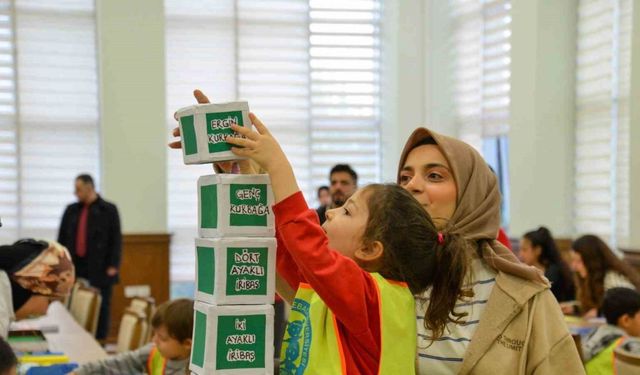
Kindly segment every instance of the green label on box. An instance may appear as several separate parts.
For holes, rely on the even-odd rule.
[[[181,133],[184,140],[185,152],[186,155],[192,155],[197,153],[197,144],[194,123],[194,115],[186,116],[180,118],[180,124],[182,128]]]
[[[200,193],[201,207],[201,222],[200,224],[202,228],[217,228],[218,215],[217,198],[217,185],[202,185]]]
[[[230,226],[267,226],[267,216],[269,213],[269,208],[267,204],[267,184],[230,184]]]
[[[201,247],[197,246],[197,269],[198,291],[212,295],[214,294],[215,266],[215,249],[208,247]]]
[[[259,248],[227,248],[227,280],[226,291],[227,295],[266,295],[267,289],[267,278],[268,248],[263,247]]]
[[[218,316],[217,330],[216,365],[216,370],[231,369],[260,368],[265,368],[265,361],[266,317],[264,314],[256,315]]]
[[[204,361],[206,345],[206,337],[207,325],[206,327],[207,318],[206,314],[199,311],[195,311],[195,332],[192,351],[192,355],[191,362],[196,365],[200,367],[204,367]]]
[[[225,140],[228,135],[235,134],[230,128],[232,124],[243,126],[243,119],[241,111],[232,111],[228,112],[208,113],[207,112],[206,117],[209,153],[228,151],[231,147]]]

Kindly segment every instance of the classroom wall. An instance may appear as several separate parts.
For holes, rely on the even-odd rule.
[[[509,140],[510,202],[511,221],[509,231],[512,236],[518,236],[543,224],[550,228],[556,237],[570,237],[573,232],[572,220],[574,179],[573,174],[574,152],[575,75],[577,0],[556,1],[552,0],[512,1],[511,95]]]
[[[631,172],[630,177],[630,238],[628,244],[622,244],[628,248],[640,251],[640,106],[636,104],[640,102],[640,4],[634,4],[633,15],[632,47],[631,66],[631,85],[630,112],[630,168]]]
[[[124,0],[96,0],[98,32],[100,83],[102,162],[102,192],[105,198],[116,203],[119,209],[124,233],[163,233],[167,231],[166,151],[167,135],[165,113],[164,19],[163,0],[128,1]]]

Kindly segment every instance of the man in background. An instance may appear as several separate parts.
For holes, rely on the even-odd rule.
[[[93,179],[90,175],[82,174],[75,179],[75,192],[78,202],[68,205],[63,215],[58,237],[58,241],[70,251],[76,270],[76,277],[87,279],[90,285],[100,290],[102,297],[102,302],[96,335],[96,339],[103,340],[107,338],[109,328],[110,306],[113,285],[119,281],[118,273],[120,265],[122,238],[119,214],[115,205],[102,199],[96,191]]]
[[[347,164],[337,164],[330,170],[330,185],[329,190],[331,198],[331,203],[327,206],[321,206],[316,210],[320,220],[321,225],[326,221],[326,210],[340,207],[345,203],[350,196],[354,194],[357,189],[358,174]]]

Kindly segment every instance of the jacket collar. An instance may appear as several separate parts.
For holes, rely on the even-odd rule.
[[[532,298],[549,287],[549,286],[523,279],[501,272],[500,271],[496,277],[496,282],[493,288],[487,304],[481,317],[480,322],[467,349],[460,372],[460,374],[465,374],[470,373],[472,369],[513,319],[513,318],[519,314],[525,304]]]

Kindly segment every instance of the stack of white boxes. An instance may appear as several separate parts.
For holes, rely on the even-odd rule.
[[[268,175],[219,174],[202,176],[198,180],[198,208],[199,238],[195,239],[196,251],[196,295],[192,352],[189,369],[197,375],[223,374],[273,374],[273,335],[276,239],[272,209],[273,199]],[[229,122],[249,126],[247,102],[221,105],[202,105],[189,107],[178,112],[182,134],[184,162],[191,164],[231,159],[226,143],[213,146],[218,137],[213,130],[225,131]],[[189,140],[188,131],[194,137]]]

